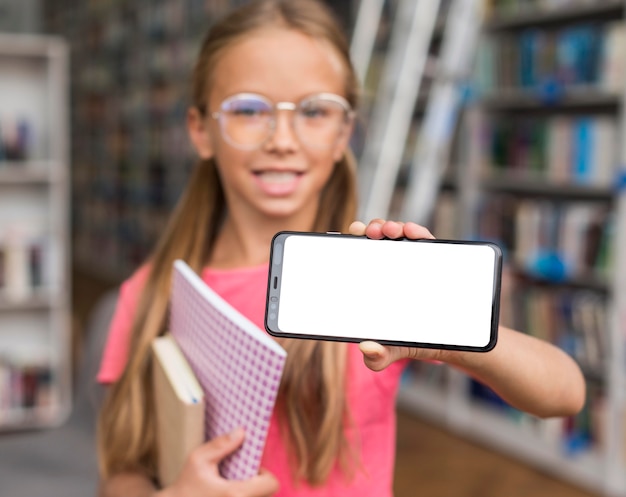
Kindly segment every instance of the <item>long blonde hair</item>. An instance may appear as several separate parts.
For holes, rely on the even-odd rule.
[[[167,319],[172,264],[175,259],[184,259],[195,271],[200,271],[208,260],[227,208],[214,161],[210,159],[198,163],[148,263],[150,271],[140,298],[132,327],[127,366],[120,379],[112,385],[101,412],[98,425],[98,448],[101,477],[105,478],[120,471],[140,471],[156,479],[157,460],[151,372],[150,344],[156,336],[163,334]],[[289,448],[294,476],[315,485],[323,484],[337,462],[347,475],[353,463],[352,450],[345,436],[345,425],[350,421],[344,390],[347,353],[345,344],[327,342],[293,340],[284,342],[288,355],[277,407]],[[212,28],[203,42],[193,75],[192,98],[194,107],[203,108],[210,88],[212,70],[216,60],[231,44],[255,31],[272,25],[296,30],[331,44],[340,56],[346,69],[345,96],[354,108],[358,102],[356,77],[350,61],[347,42],[333,15],[324,4],[313,0],[262,0],[250,3],[232,13]],[[320,205],[313,229],[317,231],[345,231],[356,214],[356,169],[349,149],[343,159],[336,163],[332,174],[321,194]]]

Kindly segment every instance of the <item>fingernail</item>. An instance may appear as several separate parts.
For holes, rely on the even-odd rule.
[[[367,346],[362,346],[361,349],[362,354],[369,359],[374,360],[378,359],[382,356],[381,355],[379,350],[373,350],[365,348]]]
[[[229,433],[228,435],[231,440],[233,440],[238,439],[242,437],[244,433],[244,431],[242,427],[239,427]]]

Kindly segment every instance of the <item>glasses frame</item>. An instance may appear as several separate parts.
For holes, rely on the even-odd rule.
[[[278,111],[282,110],[295,112],[302,103],[316,98],[330,101],[338,104],[344,109],[345,117],[338,138],[347,126],[354,118],[355,113],[350,104],[344,97],[333,93],[326,92],[316,93],[305,97],[297,102],[281,101],[275,103],[263,95],[251,92],[242,92],[230,96],[223,100],[218,111],[210,112],[209,117],[216,120],[219,124],[221,133],[225,141],[235,148],[243,150],[254,150],[260,148],[269,140],[270,140],[276,129]],[[225,131],[222,117],[225,113],[224,107],[232,101],[247,97],[256,98],[267,103],[269,107],[273,109],[272,115],[269,124],[269,128],[267,137],[257,145],[243,145],[233,141]],[[292,129],[297,137],[301,144],[314,148],[332,148],[333,144],[329,144],[328,147],[312,145],[303,140],[300,136],[295,125],[295,116],[293,113],[290,121]],[[199,110],[204,114],[204,108]]]

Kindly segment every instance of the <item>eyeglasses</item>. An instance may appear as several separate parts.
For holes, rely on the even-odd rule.
[[[225,140],[236,148],[252,150],[261,146],[270,138],[276,128],[277,114],[280,110],[293,111],[291,125],[302,144],[316,148],[330,148],[334,146],[345,131],[353,116],[353,112],[350,105],[343,97],[330,93],[320,93],[305,98],[298,103],[286,102],[273,103],[263,96],[252,93],[238,93],[224,100],[219,111],[211,113],[210,117],[218,121]]]

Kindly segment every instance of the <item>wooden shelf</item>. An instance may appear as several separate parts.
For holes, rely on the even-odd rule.
[[[624,0],[598,0],[593,3],[573,2],[569,5],[564,5],[557,9],[542,9],[535,7],[521,8],[515,13],[504,12],[495,14],[485,23],[485,29],[489,31],[496,31],[565,25],[577,22],[587,22],[591,20],[614,19],[624,12]]]
[[[481,184],[482,188],[491,192],[498,192],[516,195],[540,197],[549,198],[556,201],[588,201],[611,202],[615,195],[614,191],[608,187],[601,187],[581,184],[561,183],[555,183],[540,177],[528,177],[524,175],[515,176],[503,174],[504,175],[493,175],[483,180]]]
[[[519,111],[523,110],[534,111],[542,110],[551,112],[560,111],[579,111],[594,110],[615,111],[619,108],[621,100],[618,95],[593,87],[568,87],[570,88],[559,89],[556,93],[552,94],[541,88],[535,90],[522,88],[498,89],[480,98],[480,102],[489,110],[498,111]]]
[[[556,281],[530,273],[524,269],[519,267],[513,267],[512,269],[517,278],[522,280],[527,284],[547,287],[564,288],[579,290],[589,290],[603,294],[609,293],[610,289],[608,280],[597,275],[579,276],[575,276],[561,280]]]

